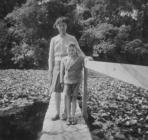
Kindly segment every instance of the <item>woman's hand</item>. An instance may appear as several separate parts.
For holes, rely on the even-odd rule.
[[[49,70],[48,76],[49,82],[49,88],[51,86],[52,82],[52,74]]]

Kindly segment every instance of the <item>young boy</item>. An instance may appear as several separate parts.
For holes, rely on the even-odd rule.
[[[73,124],[73,125],[76,124],[75,111],[76,113],[76,101],[78,93],[79,87],[81,81],[82,73],[82,69],[84,65],[84,58],[82,56],[78,56],[77,49],[75,45],[76,44],[71,43],[67,48],[68,56],[64,57],[61,62],[60,77],[60,84],[64,86],[64,90],[66,101],[67,120],[67,123],[68,125]]]

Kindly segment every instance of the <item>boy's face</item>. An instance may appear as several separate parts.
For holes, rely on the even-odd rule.
[[[76,54],[76,48],[71,46],[69,47],[68,48],[68,55],[71,56],[75,56]]]
[[[57,26],[57,28],[60,34],[65,34],[67,29],[67,24],[65,23],[59,23]]]

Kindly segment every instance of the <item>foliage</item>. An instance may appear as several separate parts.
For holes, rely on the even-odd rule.
[[[148,90],[143,89],[127,83],[123,82],[117,80],[98,73],[93,72],[89,72],[88,89],[89,96],[87,104],[88,105],[89,115],[89,126],[93,136],[98,138],[95,139],[110,140],[120,139],[125,140],[135,140],[133,139],[140,140],[147,140],[148,136],[147,135],[148,127],[147,129],[148,121],[148,111],[147,113],[148,105]]]
[[[88,0],[84,0],[82,3],[85,7],[89,8],[93,17],[94,18],[95,18],[94,24],[96,25],[97,24],[106,22],[107,23],[112,24],[115,26],[127,25],[131,25],[131,26],[133,33],[131,33],[133,37],[139,38],[143,38],[145,42],[146,40],[147,42],[146,35],[148,31],[147,24],[147,20],[144,19],[147,19],[148,15],[147,11],[148,7],[147,1],[143,0],[142,1],[136,0],[125,0],[127,1],[119,0],[113,0],[115,1],[109,0],[92,0],[94,1]]]
[[[128,25],[122,25],[119,27],[115,26],[111,24],[103,23],[101,23],[94,27],[92,27],[83,32],[82,36],[81,37],[81,42],[83,41],[82,45],[87,46],[87,50],[91,50],[91,55],[93,51],[97,51],[95,52],[98,53],[98,57],[100,57],[101,56],[99,51],[102,50],[104,54],[104,56],[101,60],[117,62],[128,63],[136,64],[147,65],[147,61],[146,61],[148,58],[146,57],[147,51],[147,50],[144,46],[145,43],[140,39],[134,39],[133,41],[132,30],[132,26]]]
[[[11,61],[11,56],[12,58],[11,51],[11,47],[10,45],[12,40],[10,39],[12,39],[7,28],[7,23],[6,25],[5,21],[1,20],[0,23],[0,66],[1,68],[5,66],[7,67],[5,68],[9,68],[7,66],[12,64]]]
[[[147,43],[148,37],[147,19],[148,15],[147,11],[148,7],[147,1],[143,0],[129,0],[125,1],[121,0],[79,0],[64,0],[60,1],[56,0],[25,0],[17,1],[19,0],[14,0],[10,2],[6,1],[1,3],[0,7],[2,7],[0,11],[3,19],[3,23],[0,21],[3,25],[1,26],[1,35],[3,36],[0,43],[2,52],[6,52],[0,54],[1,59],[1,63],[4,65],[12,65],[20,67],[25,68],[27,63],[29,64],[28,68],[29,67],[47,68],[47,61],[48,55],[47,51],[49,50],[48,45],[51,37],[57,34],[57,30],[53,29],[53,25],[57,17],[62,16],[68,16],[70,20],[68,28],[68,32],[76,36],[78,40],[80,37],[80,46],[84,52],[88,55],[92,55],[94,44],[100,46],[104,46],[104,52],[111,50],[115,50],[113,55],[117,55],[121,58],[125,56],[126,52],[125,49],[128,43],[136,39],[140,39],[143,44]],[[28,58],[23,56],[25,51],[23,45],[25,43],[29,52],[31,50],[33,55]],[[138,63],[145,64],[142,61],[145,57],[147,53],[144,53],[144,49],[139,48],[137,52],[141,49],[139,56],[143,57]],[[45,47],[40,47],[40,41],[45,39]],[[19,54],[14,54],[15,51]],[[132,61],[132,63],[137,63],[137,62]],[[5,24],[4,28],[2,27]],[[144,56],[140,56],[143,54]],[[2,57],[4,58],[2,61]]]
[[[14,64],[16,64],[21,68],[25,67],[26,68],[34,67],[31,65],[35,63],[35,60],[33,59],[34,53],[33,48],[32,48],[27,44],[24,42],[21,43],[23,44],[16,45],[14,42],[14,45],[12,49],[11,50],[11,51],[14,56],[12,58],[12,62],[13,60]]]
[[[48,94],[49,89],[48,84],[49,83],[48,78],[48,71],[34,70],[25,70],[27,71],[21,70],[14,70],[10,69],[12,70],[1,70],[0,73],[1,77],[0,82],[1,83],[0,88],[0,106],[1,108],[6,107],[14,106],[18,105],[19,106],[22,104],[29,103],[29,101],[33,102],[33,101],[38,99],[41,100],[47,98],[49,98],[49,92]]]
[[[1,64],[4,58],[4,54],[7,52],[4,52],[5,48],[7,44],[7,39],[8,35],[7,37],[8,33],[7,35],[7,30],[5,26],[5,23],[2,21],[0,21],[0,62]]]
[[[12,11],[15,7],[19,7],[20,6],[27,1],[25,0],[4,0],[6,1],[1,1],[0,4],[0,17],[1,19],[5,17],[8,13],[12,12]]]
[[[13,41],[11,43],[12,48],[12,52],[11,52],[13,56],[11,60],[15,63],[14,64],[20,68],[29,68],[38,67],[47,68],[48,66],[47,59],[48,61],[48,49],[49,51],[48,45],[51,37],[53,37],[57,32],[54,28],[53,30],[53,25],[58,16],[67,16],[71,19],[75,18],[74,17],[74,13],[75,5],[70,5],[66,3],[63,3],[59,1],[48,1],[45,3],[41,3],[41,1],[39,0],[38,1],[34,0],[28,0],[22,7],[14,9],[13,12],[9,13],[5,18],[6,21],[9,26],[8,30],[11,37]],[[82,29],[80,27],[75,20],[71,20],[69,23],[68,32],[71,33],[77,37],[79,37],[81,34],[80,30]],[[31,50],[31,55],[28,56],[28,52],[30,52]],[[24,43],[27,46],[29,47],[24,47]]]
[[[103,24],[98,24],[95,28],[91,28],[86,30],[81,37],[81,40],[83,40],[88,49],[90,47],[92,53],[93,47],[97,45],[97,50],[101,48],[100,47],[103,49],[104,53],[110,53],[108,52],[117,46],[114,44],[112,43],[114,43],[114,39],[117,35],[118,31],[118,28],[113,26],[112,24],[102,23]]]
[[[135,39],[135,40],[129,42],[125,44],[124,49],[126,57],[127,58],[129,62],[134,63],[146,65],[148,64],[147,62],[148,58],[148,48],[146,48],[144,43],[139,39]]]

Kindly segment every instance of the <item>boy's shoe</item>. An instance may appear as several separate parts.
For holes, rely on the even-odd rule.
[[[63,112],[62,117],[61,119],[65,121],[67,120],[67,116],[65,112],[64,114]]]
[[[59,115],[58,114],[56,115],[52,118],[52,121],[55,121],[60,119]]]
[[[77,123],[77,121],[75,117],[72,117],[71,119],[71,123],[72,125],[76,125]]]
[[[71,125],[71,118],[68,118],[66,122],[67,125]]]

